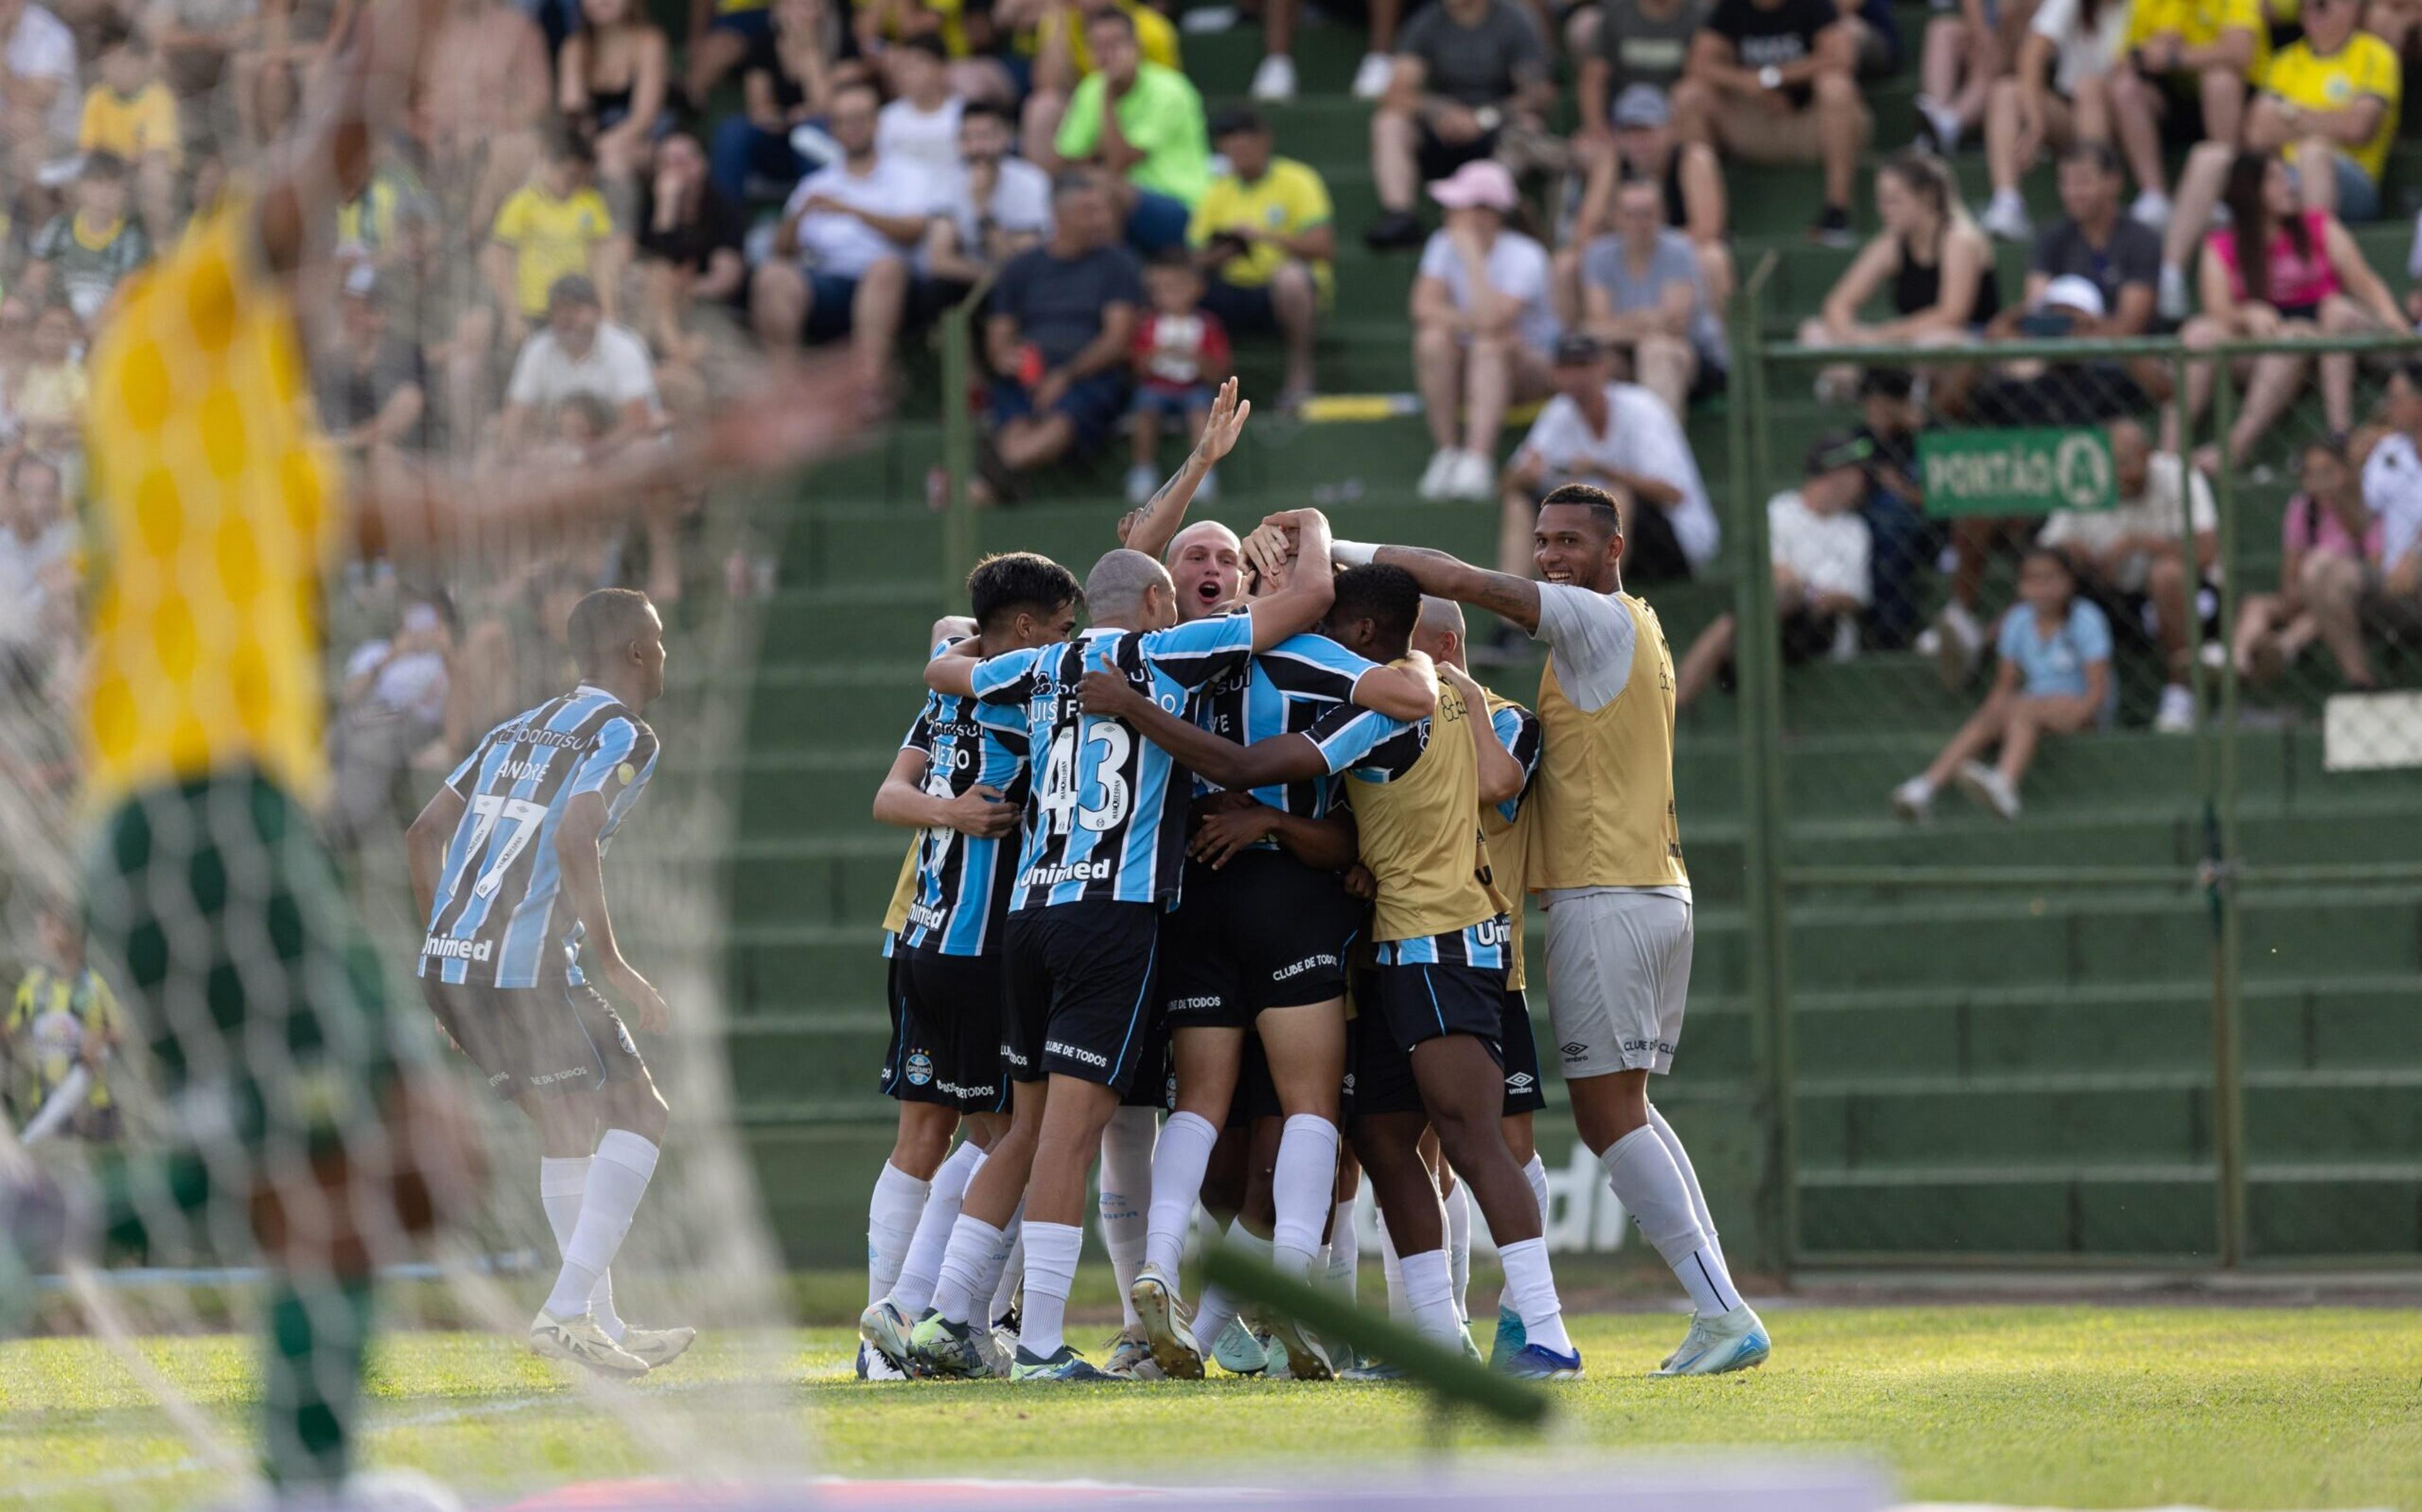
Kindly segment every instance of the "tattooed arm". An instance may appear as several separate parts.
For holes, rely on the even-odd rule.
[[[1475,568],[1446,553],[1424,548],[1389,545],[1376,547],[1338,540],[1331,551],[1339,566],[1352,566],[1374,561],[1405,569],[1413,575],[1424,594],[1486,609],[1530,634],[1537,631],[1540,614],[1538,585],[1530,579]]]
[[[1181,466],[1143,506],[1123,517],[1117,527],[1121,545],[1160,559],[1185,522],[1185,514],[1198,487],[1213,467],[1232,450],[1250,412],[1250,402],[1240,400],[1238,381],[1233,376],[1222,384],[1205,422],[1201,439]]]

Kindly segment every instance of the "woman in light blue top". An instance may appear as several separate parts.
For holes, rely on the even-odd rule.
[[[2071,734],[2108,723],[2115,708],[2116,687],[2112,673],[2112,631],[2100,608],[2080,596],[2071,567],[2058,552],[2039,547],[2025,555],[2019,578],[2021,600],[2003,619],[1998,636],[1999,668],[1990,695],[1924,772],[1894,789],[1892,803],[1906,818],[1922,818],[1942,784],[1954,780],[1968,796],[2009,820],[2021,812],[2018,789],[2043,734]],[[1980,756],[1998,743],[1999,763],[1988,767]]]

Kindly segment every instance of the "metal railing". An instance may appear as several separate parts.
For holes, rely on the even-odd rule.
[[[2422,780],[2332,772],[2326,678],[2305,670],[2254,695],[2239,653],[2248,598],[2280,590],[2250,520],[2277,503],[2288,468],[2322,436],[2310,401],[2289,408],[2245,457],[2210,470],[2212,572],[2188,574],[2187,659],[2161,669],[2190,691],[2193,739],[2177,745],[2127,734],[2071,737],[2046,786],[2074,812],[2079,855],[2065,859],[2055,839],[2020,844],[2027,819],[2008,828],[2007,862],[1996,860],[1996,834],[1954,825],[1891,835],[1838,814],[1846,798],[1824,785],[1888,762],[1911,740],[1950,735],[1958,710],[1895,662],[1853,684],[1881,704],[1907,693],[1906,705],[1840,729],[1809,728],[1825,677],[1788,665],[1766,503],[1799,476],[1791,459],[1775,456],[1792,425],[1856,423],[1855,410],[1800,395],[1823,367],[1887,368],[1948,379],[1950,424],[1990,430],[1996,417],[1956,408],[1979,403],[1978,373],[2027,362],[2083,376],[2126,366],[2166,377],[2170,394],[2133,411],[2149,430],[2174,429],[2191,457],[2195,431],[2182,407],[2194,366],[2211,365],[2210,421],[2225,455],[2244,402],[2238,366],[2271,359],[2315,367],[2323,356],[2351,358],[2356,367],[2356,436],[2393,366],[2422,357],[2422,341],[2403,336],[2235,342],[2194,351],[2174,339],[1812,348],[1766,340],[1767,300],[1777,261],[1771,257],[1746,280],[1734,306],[1727,554],[1732,572],[1747,965],[1765,1155],[1759,1212],[1764,1257],[1777,1266],[1891,1260],[2081,1263],[2117,1254],[2186,1264],[2231,1266],[2288,1257],[2259,1237],[2248,1196],[2256,1172],[2285,1187],[2422,1179],[2422,1150],[2264,1163],[2247,1137],[2247,905],[2325,888],[2358,910],[2373,897],[2404,908],[2422,888],[2422,853],[2299,854],[2296,832],[2308,814],[2358,832],[2366,816],[2422,816]],[[1809,1021],[1794,1004],[1817,995],[1793,969],[1793,918],[1834,904],[1887,911],[1951,897],[1990,924],[1997,912],[2074,904],[2077,931],[2094,924],[2091,901],[2200,897],[2210,928],[2210,1045],[2187,1099],[2193,1117],[2209,1120],[2209,1159],[2163,1158],[2162,1180],[2208,1170],[2213,1196],[2210,1237],[2150,1215],[2126,1242],[2029,1246],[1842,1242],[1838,1232],[1812,1232],[1804,1208],[1811,1145],[1800,1123],[1810,1084],[1884,1099],[1917,1083],[1879,1074],[1809,1078],[1794,1037]],[[2091,787],[2106,765],[2155,788],[2179,839],[2167,862],[2095,849]],[[2275,740],[2269,787],[2303,783],[2292,799],[2264,798],[2264,842],[2247,845],[2249,746]],[[2388,679],[2417,694],[2372,701],[2422,725],[2422,672],[2410,641],[2392,645]],[[2182,496],[2178,562],[2197,564],[2201,546],[2191,486]],[[2403,981],[2422,1014],[2422,964],[2389,954],[2383,982]],[[2090,1076],[2050,1070],[2033,1078],[2054,1107],[2064,1087],[2091,1088]],[[2115,631],[2140,672],[2149,619]],[[1828,838],[1853,833],[1879,859],[1834,856]],[[2072,1229],[2082,1192],[2104,1177],[2087,1159],[2071,1187]],[[2145,979],[2155,987],[2198,991],[2173,964]],[[1980,951],[1972,981],[1945,997],[1992,978],[1998,962]],[[1923,1085],[1992,1087],[1963,1070]],[[1925,1163],[1881,1174],[1925,1187]],[[2422,1092],[2422,1066],[2383,1068],[2391,1084],[2409,1073]],[[1823,1181],[1857,1180],[1853,1163],[1825,1169]],[[1944,1189],[1956,1190],[1961,1164],[1942,1156]],[[2318,777],[2304,764],[2318,734],[2324,758]],[[2398,739],[2401,752],[2422,744],[2421,727]],[[2327,1068],[2276,1073],[2319,1082]],[[2303,507],[2317,531],[2323,504]],[[2377,1257],[2360,1243],[2339,1256]],[[2103,431],[2100,419],[2067,429]]]

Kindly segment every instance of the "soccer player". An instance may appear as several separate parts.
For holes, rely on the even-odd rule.
[[[1177,910],[1163,931],[1167,945],[1160,990],[1172,1041],[1177,1100],[1155,1156],[1146,1266],[1130,1289],[1156,1362],[1172,1377],[1200,1378],[1202,1352],[1175,1306],[1180,1258],[1213,1148],[1239,1097],[1248,1030],[1261,1042],[1257,1069],[1269,1084],[1242,1090],[1242,1111],[1282,1120],[1269,1161],[1270,1261],[1287,1274],[1305,1279],[1331,1213],[1345,1052],[1345,954],[1362,924],[1362,907],[1346,894],[1338,873],[1354,862],[1350,830],[1328,818],[1339,800],[1326,772],[1309,781],[1266,786],[1246,793],[1198,787],[1198,807],[1210,807]],[[1196,725],[1244,742],[1310,727],[1340,705],[1375,709],[1409,723],[1436,708],[1437,687],[1426,667],[1380,667],[1320,634],[1298,634],[1255,656],[1248,666],[1203,687],[1186,710]],[[1318,1342],[1284,1319],[1275,1330],[1295,1380],[1326,1380],[1332,1368]],[[1267,551],[1255,563],[1257,587],[1280,592],[1291,575],[1286,561]]]
[[[1503,1140],[1502,1015],[1505,1004],[1503,901],[1494,892],[1476,815],[1481,801],[1501,802],[1520,791],[1519,769],[1477,711],[1486,707],[1477,686],[1452,668],[1441,668],[1438,711],[1415,725],[1341,706],[1309,729],[1239,747],[1168,716],[1103,678],[1087,678],[1083,698],[1130,719],[1188,767],[1226,786],[1255,786],[1343,772],[1356,817],[1358,855],[1376,880],[1376,1011],[1357,1035],[1352,1138],[1402,1255],[1418,1329],[1443,1348],[1458,1348],[1463,1332],[1452,1302],[1437,1190],[1417,1148],[1424,1127],[1434,1127],[1494,1234],[1527,1344],[1500,1364],[1509,1375],[1568,1380],[1582,1367],[1563,1326],[1535,1199]],[[1339,577],[1328,633],[1373,660],[1402,661],[1420,614],[1420,591],[1408,573],[1378,569]]]
[[[321,579],[347,543],[401,564],[465,547],[480,531],[522,540],[633,510],[652,487],[806,460],[844,434],[849,375],[820,367],[799,382],[768,382],[720,413],[712,428],[619,464],[501,475],[471,483],[401,475],[362,490],[351,513],[329,450],[308,422],[295,292],[324,281],[338,207],[363,192],[376,138],[401,117],[444,6],[436,0],[376,0],[328,70],[322,106],[251,183],[197,218],[176,251],[128,281],[90,356],[88,526],[96,533],[83,724],[93,943],[148,1036],[170,1103],[197,1115],[167,1157],[177,1201],[248,1212],[271,1274],[262,1403],[270,1479],[291,1496],[323,1495],[345,1478],[369,1330],[371,1273],[466,1186],[471,1160],[465,1127],[437,1080],[417,1072],[424,1050],[386,1017],[376,962],[307,813],[325,785]],[[112,1196],[113,1238],[139,1239],[148,1215]]]
[[[981,1365],[967,1325],[983,1266],[1025,1192],[1025,1287],[1015,1380],[1111,1380],[1064,1343],[1061,1327],[1081,1245],[1084,1184],[1104,1126],[1134,1075],[1152,1004],[1160,913],[1179,891],[1187,789],[1167,754],[1124,723],[1080,710],[1073,688],[1087,670],[1115,670],[1178,709],[1192,691],[1317,621],[1329,603],[1329,576],[1311,572],[1241,613],[1178,626],[1174,585],[1158,562],[1122,548],[1098,562],[1084,586],[1094,625],[1072,645],[979,660],[960,647],[928,663],[929,688],[1027,709],[1034,776],[1026,811],[1026,840],[1007,928],[1009,993],[1004,1051],[1014,1084],[1012,1126],[973,1180],[944,1261],[933,1315],[920,1321],[911,1340],[918,1360],[941,1374],[973,1375]],[[1310,509],[1286,517],[1308,542],[1329,543],[1327,520]]]
[[[1526,803],[1542,748],[1540,721],[1531,709],[1483,687],[1491,731],[1519,769],[1522,784],[1513,796],[1481,803],[1480,826],[1499,891],[1507,902],[1507,982],[1502,1030],[1505,1081],[1503,1130],[1508,1149],[1521,1163],[1545,1224],[1549,1206],[1547,1173],[1534,1143],[1533,1115],[1545,1106],[1544,1084],[1527,1002],[1524,923],[1526,894],[1524,888],[1533,809]],[[1424,595],[1411,645],[1438,664],[1468,673],[1466,624],[1460,605],[1451,600]],[[1449,1197],[1450,1269],[1455,1278],[1459,1314],[1469,1270],[1469,1199],[1459,1182]],[[1499,1362],[1522,1348],[1519,1316],[1502,1301],[1490,1360]],[[1465,1215],[1458,1224],[1455,1213],[1458,1194]]]
[[[870,1300],[859,1324],[861,1337],[894,1371],[910,1370],[909,1330],[929,1302],[942,1255],[970,1179],[1007,1121],[1009,1089],[1001,1057],[1002,938],[1030,781],[1027,725],[1023,709],[931,693],[873,802],[877,821],[923,831],[915,850],[915,881],[892,959],[893,1040],[883,1090],[901,1103],[898,1137],[875,1186],[869,1217]],[[1074,629],[1079,587],[1066,568],[1035,553],[1016,552],[984,559],[967,577],[979,658],[1063,643]],[[969,1137],[952,1154],[951,1139],[963,1121]]]
[[[414,890],[429,920],[417,973],[435,1018],[498,1094],[530,1117],[542,1141],[540,1194],[563,1261],[555,1286],[529,1329],[534,1352],[629,1378],[671,1362],[696,1339],[692,1329],[646,1330],[623,1324],[614,1309],[609,1268],[654,1171],[668,1113],[623,1020],[589,981],[590,970],[635,1011],[642,1032],[663,1033],[668,1012],[659,991],[621,955],[604,890],[603,854],[656,768],[659,742],[640,714],[663,692],[666,659],[661,620],[644,593],[601,588],[575,605],[567,631],[582,676],[578,687],[501,724],[459,765],[407,831]]]
[[[1695,1306],[1692,1326],[1660,1374],[1712,1374],[1759,1365],[1771,1350],[1767,1332],[1733,1285],[1704,1196],[1679,1138],[1646,1097],[1649,1075],[1669,1073],[1684,1014],[1692,937],[1691,899],[1673,799],[1673,662],[1655,611],[1622,589],[1620,517],[1610,494],[1577,483],[1545,495],[1533,539],[1541,582],[1482,569],[1429,549],[1339,542],[1335,558],[1349,566],[1376,562],[1408,570],[1426,593],[1486,608],[1549,645],[1537,702],[1544,746],[1532,792],[1531,848],[1525,881],[1546,908],[1549,1011],[1580,1135],[1606,1167],[1613,1192],[1680,1280]]]

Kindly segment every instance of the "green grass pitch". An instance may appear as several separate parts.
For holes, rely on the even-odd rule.
[[[1561,1390],[1556,1446],[1639,1452],[1719,1446],[1866,1451],[1891,1469],[1908,1498],[2069,1506],[2422,1506],[2422,1315],[2386,1310],[1933,1306],[1774,1311],[1775,1358],[1763,1371],[1707,1381],[1652,1381],[1641,1376],[1679,1335],[1673,1315],[1601,1313],[1575,1322],[1591,1378]],[[1240,1475],[1356,1456],[1398,1466],[1434,1442],[1434,1419],[1408,1388],[1242,1382],[1046,1389],[993,1383],[864,1385],[847,1378],[845,1332],[814,1328],[784,1335],[785,1380],[761,1401],[814,1437],[817,1471],[873,1478],[960,1474],[1152,1478],[1175,1465]],[[385,1340],[376,1359],[371,1460],[425,1468],[474,1497],[658,1470],[599,1409],[505,1340],[462,1333],[403,1333]],[[0,1344],[0,1501],[56,1509],[192,1505],[213,1481],[102,1346],[78,1337]],[[205,1411],[240,1426],[251,1387],[248,1340],[217,1336],[151,1341],[150,1358]],[[659,1394],[674,1426],[765,1353],[713,1337],[658,1380],[627,1390]],[[1461,1420],[1456,1443],[1488,1450],[1521,1440]]]

